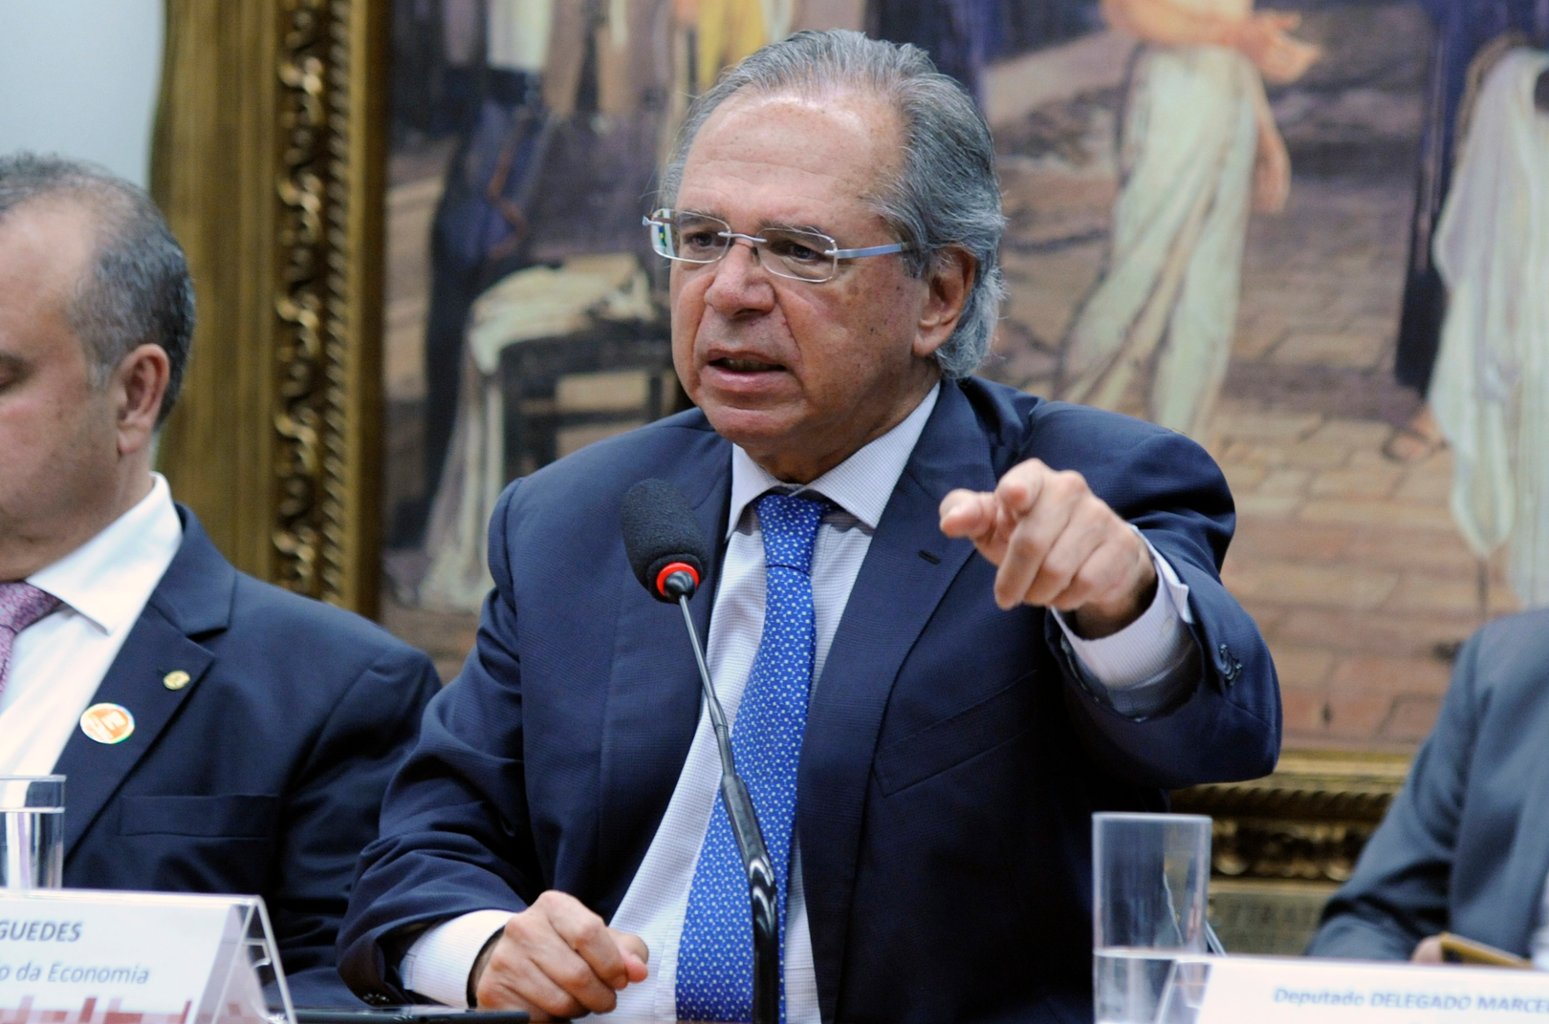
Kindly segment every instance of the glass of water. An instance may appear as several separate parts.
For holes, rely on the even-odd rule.
[[[1205,952],[1207,888],[1210,864],[1210,817],[1198,815],[1099,813],[1093,815],[1094,998],[1097,1024],[1153,1024],[1171,965],[1177,957]]]
[[[0,889],[58,888],[62,886],[63,843],[64,775],[32,776],[0,775]]]

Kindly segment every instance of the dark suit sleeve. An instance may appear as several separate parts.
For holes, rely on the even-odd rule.
[[[1378,828],[1364,848],[1352,877],[1332,898],[1308,950],[1311,955],[1358,958],[1407,959],[1420,939],[1450,928],[1449,898],[1481,714],[1477,689],[1484,644],[1477,634],[1462,650],[1437,725],[1416,756],[1409,777]]]
[[[1049,403],[1048,411],[1034,419],[1030,454],[1060,453],[1044,459],[1056,468],[1081,470],[1095,493],[1142,532],[1188,587],[1198,659],[1192,684],[1182,687],[1178,701],[1156,714],[1133,718],[1118,712],[1101,688],[1093,686],[1075,663],[1068,643],[1051,619],[1045,634],[1067,679],[1072,714],[1098,759],[1121,777],[1146,786],[1179,788],[1204,782],[1251,778],[1270,772],[1278,756],[1281,724],[1278,681],[1270,654],[1254,621],[1222,584],[1219,572],[1236,521],[1232,499],[1222,472],[1204,450],[1183,435],[1094,410]]]
[[[380,802],[389,779],[413,740],[426,704],[441,685],[433,665],[423,653],[392,642],[348,685],[324,721],[304,761],[297,765],[294,786],[287,794],[275,879],[265,891],[266,903],[296,1005],[328,1005],[338,1003],[342,994],[335,965],[335,943],[360,850],[376,835]]]
[[[408,998],[396,979],[396,962],[422,929],[467,912],[484,909],[522,910],[542,886],[526,824],[527,802],[523,783],[520,663],[516,650],[516,621],[503,525],[516,485],[504,493],[491,520],[490,559],[496,585],[485,605],[476,643],[459,676],[430,703],[416,747],[387,790],[379,838],[364,850],[350,909],[339,937],[340,971],[357,994],[402,1001]]]

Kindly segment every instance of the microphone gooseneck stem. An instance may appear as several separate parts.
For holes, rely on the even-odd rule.
[[[705,704],[720,754],[721,772],[720,790],[735,840],[747,874],[751,906],[754,964],[752,1017],[754,1024],[779,1024],[780,974],[779,902],[775,874],[750,795],[735,769],[735,760],[724,712],[714,691],[701,643],[688,606],[688,593],[677,598],[689,635],[705,698]]]
[[[729,731],[724,714],[713,688],[699,637],[688,604],[689,594],[678,597],[678,603],[691,640],[691,645],[700,677],[713,732],[720,750],[723,773],[734,774],[734,756],[730,744]]]

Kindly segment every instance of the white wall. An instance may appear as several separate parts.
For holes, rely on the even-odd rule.
[[[0,151],[31,149],[91,160],[140,185],[147,184],[153,112],[158,87],[164,35],[164,0],[0,0]]]

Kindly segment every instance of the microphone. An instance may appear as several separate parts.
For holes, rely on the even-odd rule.
[[[623,499],[621,518],[626,554],[636,578],[658,600],[679,605],[687,629],[721,763],[720,791],[749,884],[754,952],[753,1015],[754,1024],[778,1024],[780,1003],[778,903],[774,871],[749,792],[737,772],[725,714],[715,693],[688,603],[700,584],[708,557],[705,539],[685,499],[675,487],[661,479],[646,479],[632,486]]]
[[[669,603],[693,596],[701,579],[708,556],[705,540],[684,498],[673,486],[660,479],[646,479],[634,485],[625,495],[621,511],[623,534],[627,557],[638,580],[656,599]]]

